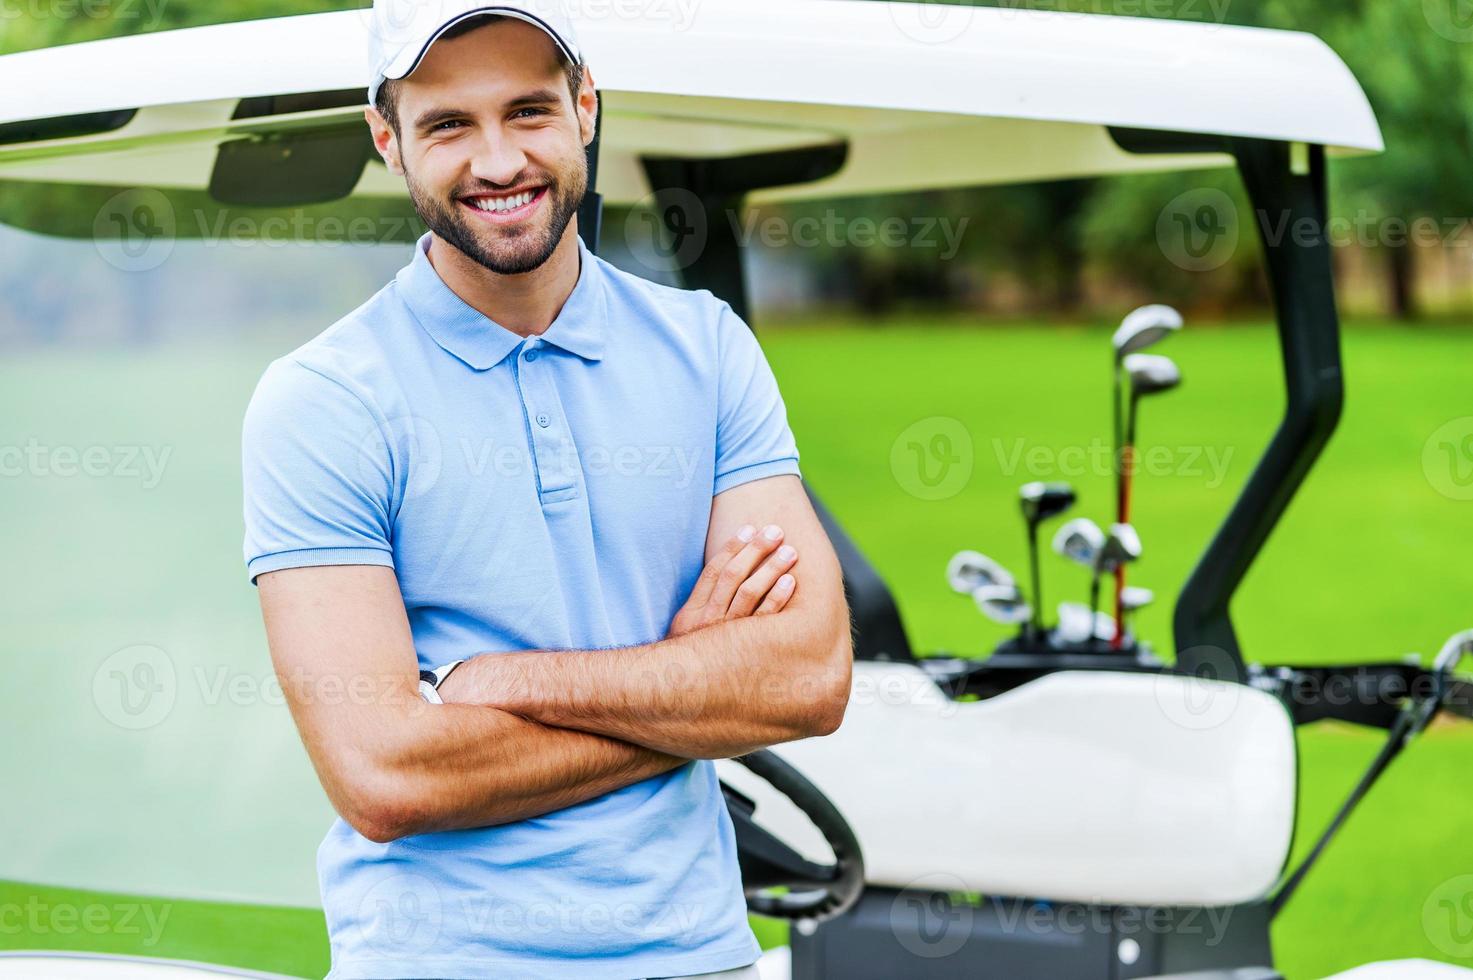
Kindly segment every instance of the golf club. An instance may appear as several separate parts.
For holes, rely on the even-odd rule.
[[[1126,464],[1122,457],[1122,447],[1125,437],[1123,414],[1124,363],[1127,358],[1152,346],[1183,327],[1184,323],[1182,315],[1172,307],[1160,304],[1152,304],[1135,309],[1124,318],[1112,337],[1112,458],[1115,468],[1116,522],[1126,523],[1130,520],[1125,499],[1124,475]]]
[[[1112,337],[1113,416],[1114,420],[1113,435],[1117,452],[1122,436],[1123,362],[1125,358],[1148,348],[1182,327],[1184,322],[1180,313],[1169,306],[1154,304],[1136,309],[1124,318]]]
[[[1115,628],[1113,620],[1106,614],[1099,612],[1093,613],[1084,605],[1080,603],[1065,602],[1058,605],[1059,623],[1056,635],[1063,642],[1080,645],[1088,644],[1097,639],[1109,640],[1113,637]]]
[[[1140,398],[1176,389],[1181,383],[1181,373],[1174,361],[1164,356],[1135,353],[1125,357],[1122,366],[1129,380],[1130,396],[1125,432],[1121,453],[1119,478],[1120,496],[1119,520],[1123,523],[1131,521],[1131,500]],[[1116,630],[1115,647],[1119,648],[1125,636],[1122,594],[1125,584],[1125,571],[1122,565],[1116,572],[1116,597],[1115,608]]]
[[[972,595],[980,611],[986,616],[996,622],[1006,625],[1026,624],[1032,617],[1033,611],[1025,601],[1018,587],[1014,584],[1008,585],[984,585],[975,590]]]
[[[1456,669],[1465,658],[1473,654],[1473,630],[1467,630],[1451,636],[1446,642],[1435,659],[1433,668],[1440,678],[1441,694],[1439,701],[1443,710],[1468,720],[1473,720],[1473,683],[1464,676],[1456,674]]]
[[[1105,541],[1105,534],[1094,521],[1087,518],[1077,518],[1064,523],[1056,533],[1052,543],[1053,550],[1066,559],[1092,569],[1099,551],[1103,548]]]
[[[1466,657],[1473,654],[1473,630],[1468,630],[1453,635],[1446,642],[1435,659],[1435,670],[1450,671],[1456,668],[1460,661]]]
[[[1098,577],[1094,570],[1106,539],[1106,535],[1095,522],[1087,518],[1076,518],[1065,523],[1056,533],[1052,543],[1054,551],[1065,558],[1090,570],[1092,574],[1091,583],[1091,610],[1098,608]]]
[[[948,563],[946,572],[948,584],[956,592],[963,595],[972,595],[979,587],[991,585],[1014,585],[1014,577],[996,561],[976,551],[965,550],[955,554]]]
[[[1091,588],[1091,611],[1097,610],[1100,584],[1103,575],[1117,573],[1126,565],[1139,559],[1143,549],[1138,534],[1129,523],[1116,523],[1111,526],[1096,558]],[[1118,647],[1120,634],[1119,619],[1117,615],[1113,643]]]
[[[1127,463],[1122,466],[1121,479],[1123,488],[1121,510],[1128,522],[1129,508],[1129,484],[1131,473],[1129,457],[1133,455],[1136,438],[1139,400],[1144,397],[1172,390],[1180,385],[1182,380],[1179,368],[1170,358],[1160,355],[1135,354],[1127,357],[1122,365],[1129,380],[1130,396],[1122,453]]]
[[[1153,590],[1140,587],[1125,587],[1121,594],[1121,605],[1123,613],[1126,617],[1152,604],[1155,598]],[[1114,633],[1116,635],[1126,635],[1126,630],[1118,626]]]
[[[1038,529],[1043,521],[1062,514],[1074,504],[1077,498],[1074,489],[1067,483],[1029,482],[1020,489],[1020,503],[1027,530],[1033,605],[1034,613],[1030,628],[1033,639],[1041,638],[1045,630],[1042,617],[1043,600],[1038,545]]]

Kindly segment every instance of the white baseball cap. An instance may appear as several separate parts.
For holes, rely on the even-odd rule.
[[[368,11],[370,84],[367,101],[373,105],[384,80],[405,78],[416,69],[435,40],[458,23],[475,16],[492,14],[519,19],[538,27],[548,34],[565,57],[573,64],[581,63],[580,51],[566,7],[567,0],[532,0],[490,5],[472,0],[375,0],[372,9]]]

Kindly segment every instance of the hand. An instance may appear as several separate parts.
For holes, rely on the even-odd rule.
[[[779,612],[786,606],[796,589],[796,579],[789,572],[799,557],[793,547],[782,545],[783,533],[780,527],[771,524],[760,532],[750,525],[741,529],[715,554],[698,579],[689,598],[673,619],[668,637],[680,636],[723,621]]]

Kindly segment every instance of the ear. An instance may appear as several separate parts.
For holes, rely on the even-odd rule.
[[[588,146],[595,136],[597,125],[599,98],[590,69],[585,64],[583,84],[580,90],[577,107],[581,138],[584,145]]]
[[[400,176],[404,175],[398,141],[392,129],[375,106],[366,106],[364,112],[366,121],[369,127],[375,147],[384,161],[388,170],[392,173]]]

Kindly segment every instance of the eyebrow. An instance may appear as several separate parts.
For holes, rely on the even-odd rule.
[[[509,111],[532,106],[539,106],[560,103],[560,96],[557,90],[550,88],[545,88],[529,92],[510,100],[504,108]],[[414,124],[416,131],[425,131],[442,122],[456,118],[462,118],[471,114],[463,110],[451,107],[430,108],[417,117]]]

